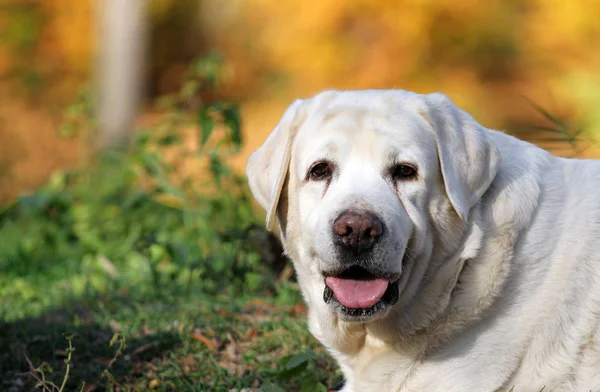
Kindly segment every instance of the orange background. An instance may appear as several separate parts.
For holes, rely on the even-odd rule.
[[[521,125],[549,125],[529,103],[528,98],[576,127],[584,127],[592,138],[600,132],[600,22],[600,1],[528,0],[463,0],[344,1],[338,0],[307,1],[293,0],[152,0],[147,92],[149,99],[178,88],[187,63],[199,55],[214,52],[221,54],[228,62],[220,95],[242,101],[246,145],[234,164],[241,168],[248,153],[264,140],[285,108],[294,98],[307,96],[327,88],[401,88],[421,92],[442,91],[489,128],[512,130]],[[57,137],[57,130],[63,118],[63,107],[72,101],[82,85],[90,79],[94,56],[94,8],[91,0],[1,0],[0,6],[0,198],[5,201],[44,182],[54,169],[75,165],[83,147],[81,141]],[[572,153],[567,147],[557,151],[565,155]],[[594,149],[586,151],[587,156],[598,156]]]

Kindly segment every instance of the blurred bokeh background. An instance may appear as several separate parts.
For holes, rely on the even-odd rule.
[[[564,156],[599,157],[600,119],[600,0],[376,0],[0,0],[0,363],[0,391],[59,390],[98,390],[231,391],[249,388],[273,391],[328,391],[342,379],[336,365],[305,327],[306,313],[292,268],[275,236],[264,229],[262,212],[253,202],[242,171],[249,153],[262,143],[292,100],[328,89],[401,88],[423,93],[442,91],[487,127],[504,130]]]
[[[140,91],[144,100],[138,118],[152,117],[154,98],[180,89],[188,65],[197,57],[215,53],[224,60],[219,89],[201,96],[206,101],[225,98],[240,101],[245,141],[241,154],[233,160],[236,168],[242,167],[246,157],[270,131],[287,105],[296,97],[308,96],[326,88],[401,88],[420,92],[443,91],[488,127],[510,131],[550,125],[531,102],[572,127],[600,135],[600,25],[597,21],[600,1],[522,0],[357,1],[199,0],[148,0],[146,9],[145,50]],[[4,202],[45,182],[54,169],[73,166],[88,146],[76,137],[66,138],[59,132],[67,106],[73,103],[82,89],[93,85],[103,33],[98,27],[101,12],[92,0],[1,0],[0,5],[0,198]],[[535,137],[533,128],[518,135],[526,139]],[[569,149],[555,146],[560,154],[569,155]],[[121,40],[127,37],[109,37],[104,29],[105,40]],[[596,151],[587,149],[584,155],[593,157]]]

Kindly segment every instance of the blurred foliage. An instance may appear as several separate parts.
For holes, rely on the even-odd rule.
[[[87,391],[82,383],[122,390],[136,390],[164,385],[165,390],[225,390],[230,386],[262,384],[265,390],[280,390],[325,391],[328,380],[339,381],[332,362],[310,337],[303,321],[298,321],[300,296],[277,239],[264,230],[252,207],[245,179],[231,170],[225,161],[242,147],[241,119],[237,103],[225,100],[206,101],[202,97],[205,92],[219,87],[222,60],[217,56],[205,56],[191,63],[180,90],[157,101],[158,120],[136,131],[129,147],[88,158],[77,170],[56,173],[44,187],[17,200],[0,212],[0,331],[10,337],[0,351],[0,387],[14,385],[27,388],[32,381],[50,390],[58,384]],[[63,132],[93,139],[96,129],[90,93],[85,89],[65,112]],[[138,368],[145,364],[139,354],[155,347],[171,346],[169,355],[152,361],[154,378],[132,370],[132,358]],[[113,341],[107,331],[119,332],[122,328],[135,347],[126,355],[124,340],[111,360]],[[53,346],[66,344],[57,336],[73,330],[81,335],[69,340],[66,352]],[[204,177],[184,168],[190,164],[204,167]],[[154,340],[148,337],[148,328],[159,328]],[[226,336],[231,347],[213,342]],[[66,361],[59,361],[55,352],[65,353]],[[179,332],[174,335],[173,326],[180,323]],[[180,369],[183,360],[188,371]],[[259,306],[247,307],[254,300]],[[48,323],[48,331],[39,330]]]
[[[522,95],[567,114],[593,116],[593,111],[581,108],[578,90],[586,88],[573,80],[596,74],[600,66],[600,54],[595,48],[600,35],[600,27],[595,16],[600,10],[600,1],[570,2],[551,0],[432,1],[328,1],[316,2],[263,0],[259,1],[181,0],[150,0],[150,30],[151,38],[149,91],[157,95],[173,90],[180,84],[185,65],[199,54],[215,48],[230,60],[232,76],[222,90],[223,95],[255,99],[266,96],[293,97],[310,94],[328,87],[341,88],[397,87],[419,91],[442,90],[480,117],[502,126],[536,114],[514,97]],[[0,26],[0,75],[19,74],[25,80],[46,80],[47,91],[54,84],[58,94],[75,90],[57,87],[66,79],[78,79],[88,74],[94,49],[93,30],[93,2],[89,0],[4,0]]]
[[[249,153],[265,138],[289,102],[327,88],[402,88],[420,92],[443,91],[487,127],[518,132],[523,139],[538,140],[546,137],[533,128],[547,125],[528,99],[598,138],[600,127],[596,108],[600,51],[596,50],[600,29],[595,16],[600,10],[600,0],[569,2],[555,0],[419,1],[351,1],[328,0],[318,2],[290,1],[150,0],[150,44],[146,92],[150,99],[177,91],[186,77],[187,66],[196,56],[216,51],[228,60],[220,68],[220,88],[201,92],[202,98],[211,102],[234,98],[241,103],[239,109],[247,121],[244,130],[245,142],[239,157],[232,160],[232,167],[240,169]],[[19,152],[0,150],[0,201],[14,198],[15,190],[32,189],[45,180],[52,169],[74,165],[81,149],[76,139],[70,145],[47,136],[58,126],[59,109],[75,97],[83,82],[89,79],[95,49],[94,4],[93,0],[2,0],[0,9],[0,145],[17,145]],[[571,155],[569,148],[557,148],[554,153]],[[585,157],[597,156],[599,151],[585,150]],[[531,127],[529,132],[522,132],[524,124]],[[154,110],[146,108],[144,115]]]
[[[585,129],[593,130],[592,134],[595,139],[596,143],[600,143],[600,110],[597,109],[600,108],[600,73],[595,73],[587,72],[585,73],[573,73],[569,74],[565,77],[566,81],[564,88],[564,94],[571,94],[571,99],[576,102],[575,109],[577,118],[581,119],[581,126]]]
[[[217,0],[204,0],[201,23],[210,42],[214,42],[235,65],[237,91],[279,92],[287,96],[307,95],[327,87],[344,88],[396,87],[419,91],[441,90],[453,97],[458,103],[477,113],[479,118],[504,126],[524,117],[534,118],[535,112],[516,97],[522,94],[566,115],[578,105],[573,93],[564,93],[574,88],[566,74],[596,73],[600,66],[600,54],[595,48],[600,37],[600,26],[594,17],[600,10],[600,1],[572,2],[538,0],[523,2],[518,0],[466,1],[365,1],[342,2],[334,0],[308,3],[297,0],[282,2],[273,0],[229,2],[225,5]]]
[[[39,93],[43,92],[54,98],[62,96],[63,102],[71,98],[65,91],[71,91],[89,75],[88,70],[94,45],[92,38],[92,2],[88,0],[75,2],[67,1],[37,0],[4,0],[0,6],[0,68],[0,81],[13,81],[12,87],[22,94],[26,94],[30,99],[39,99]]]
[[[0,280],[1,315],[5,318],[22,317],[20,303],[38,304],[39,310],[73,296],[123,289],[142,295],[147,291],[165,290],[165,294],[178,290],[197,290],[210,294],[244,286],[249,291],[273,288],[274,277],[258,251],[259,243],[254,244],[238,232],[251,231],[257,221],[250,205],[244,179],[231,171],[223,161],[241,145],[239,113],[235,104],[227,102],[196,103],[197,109],[188,105],[201,90],[214,86],[214,74],[218,68],[218,58],[200,59],[192,66],[185,83],[179,92],[163,99],[161,119],[152,127],[137,132],[130,147],[122,151],[108,151],[75,171],[55,174],[47,185],[33,194],[23,196],[0,213]],[[82,97],[67,112],[69,132],[78,129],[94,133],[93,119],[89,119],[91,99]],[[210,174],[201,179],[181,176],[177,166],[185,161],[206,162]],[[182,145],[194,128],[200,136],[191,139],[199,141],[190,147]],[[168,162],[165,156],[170,152],[177,155],[178,163]]]

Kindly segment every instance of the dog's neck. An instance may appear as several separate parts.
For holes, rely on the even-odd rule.
[[[297,262],[301,262],[310,267],[297,270],[299,282],[309,309],[309,327],[313,335],[333,353],[347,378],[358,373],[368,372],[371,365],[360,358],[373,358],[374,353],[382,359],[393,354],[395,361],[391,363],[405,362],[406,372],[395,369],[398,374],[410,374],[412,368],[432,352],[484,316],[499,295],[510,271],[513,250],[520,233],[531,224],[540,194],[539,178],[529,175],[515,179],[514,173],[520,169],[503,167],[481,202],[472,209],[467,223],[458,231],[456,221],[450,221],[437,227],[430,227],[429,241],[418,254],[415,263],[428,266],[409,300],[402,298],[406,303],[395,306],[386,318],[367,323],[348,323],[340,320],[332,309],[321,299],[323,281],[319,279],[318,262],[313,255],[295,247],[294,233],[301,233],[299,222],[288,219],[294,214],[287,214],[287,207],[296,205],[293,193],[284,199],[280,217],[284,222],[282,236],[287,255]],[[533,187],[531,203],[518,209],[508,210],[506,200],[514,197],[524,187]],[[437,208],[448,209],[447,205],[439,204]]]
[[[443,227],[430,227],[430,243],[412,262],[413,270],[421,266],[427,267],[420,275],[408,277],[420,283],[400,294],[402,299],[386,318],[372,322],[365,326],[368,333],[375,338],[394,343],[398,349],[410,351],[422,351],[424,347],[430,347],[437,334],[441,342],[457,331],[457,327],[445,328],[443,326],[453,313],[457,311],[455,299],[460,286],[460,278],[468,268],[469,263],[477,260],[486,236],[478,222],[482,213],[478,205],[472,212],[470,221],[460,225],[455,222],[449,226],[462,228],[452,232]],[[445,237],[454,237],[453,246],[449,247],[450,239]],[[480,313],[472,309],[466,313],[475,314]],[[448,214],[448,221],[456,218]],[[463,314],[467,310],[460,308]],[[492,296],[498,293],[487,293]],[[445,249],[445,252],[437,248]]]
[[[453,254],[437,260],[422,260],[431,264],[414,300],[403,308],[397,307],[384,319],[365,324],[349,326],[339,321],[337,331],[329,341],[320,340],[327,346],[332,348],[347,377],[367,376],[373,366],[385,366],[385,362],[400,364],[404,363],[405,372],[398,368],[392,369],[399,378],[394,381],[394,385],[400,385],[408,379],[418,365],[431,353],[486,315],[496,300],[502,297],[502,290],[511,270],[513,251],[520,236],[530,226],[541,198],[540,179],[533,175],[524,176],[516,181],[510,177],[511,170],[505,168],[498,176],[481,203],[472,210],[472,215],[459,249]],[[531,187],[532,203],[508,211],[505,200],[514,197],[521,187]],[[395,361],[385,360],[391,355]],[[360,358],[369,358],[369,364]],[[363,346],[357,347],[356,342],[360,342]],[[355,340],[351,346],[349,340]]]

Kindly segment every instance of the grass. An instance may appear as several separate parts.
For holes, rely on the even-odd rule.
[[[179,297],[157,295],[152,298],[133,300],[126,295],[111,295],[84,299],[60,308],[45,312],[38,317],[24,318],[0,324],[3,338],[0,348],[0,374],[2,378],[2,390],[30,390],[39,379],[39,372],[34,370],[44,364],[46,380],[57,385],[66,380],[66,390],[78,390],[85,384],[82,390],[111,390],[222,391],[270,385],[271,390],[301,390],[304,382],[304,390],[322,390],[339,381],[332,363],[308,333],[304,321],[304,308],[300,305],[282,305],[254,297],[209,296]],[[72,367],[69,377],[65,379],[68,342],[64,335],[72,334],[71,343],[75,347],[69,362]],[[288,366],[292,359],[297,363]]]
[[[340,376],[331,359],[310,335],[305,324],[306,315],[291,268],[275,238],[264,230],[261,219],[252,207],[245,179],[233,173],[225,163],[241,146],[240,119],[236,103],[224,101],[203,102],[203,95],[217,85],[218,59],[206,57],[194,63],[180,92],[161,100],[162,119],[151,127],[137,130],[128,147],[109,151],[90,158],[74,171],[55,174],[44,188],[24,196],[0,210],[0,390],[13,392],[34,390],[53,391],[227,391],[248,388],[267,391],[324,391],[340,382]],[[67,122],[61,133],[86,132],[91,140],[96,125],[86,96],[67,111]]]

